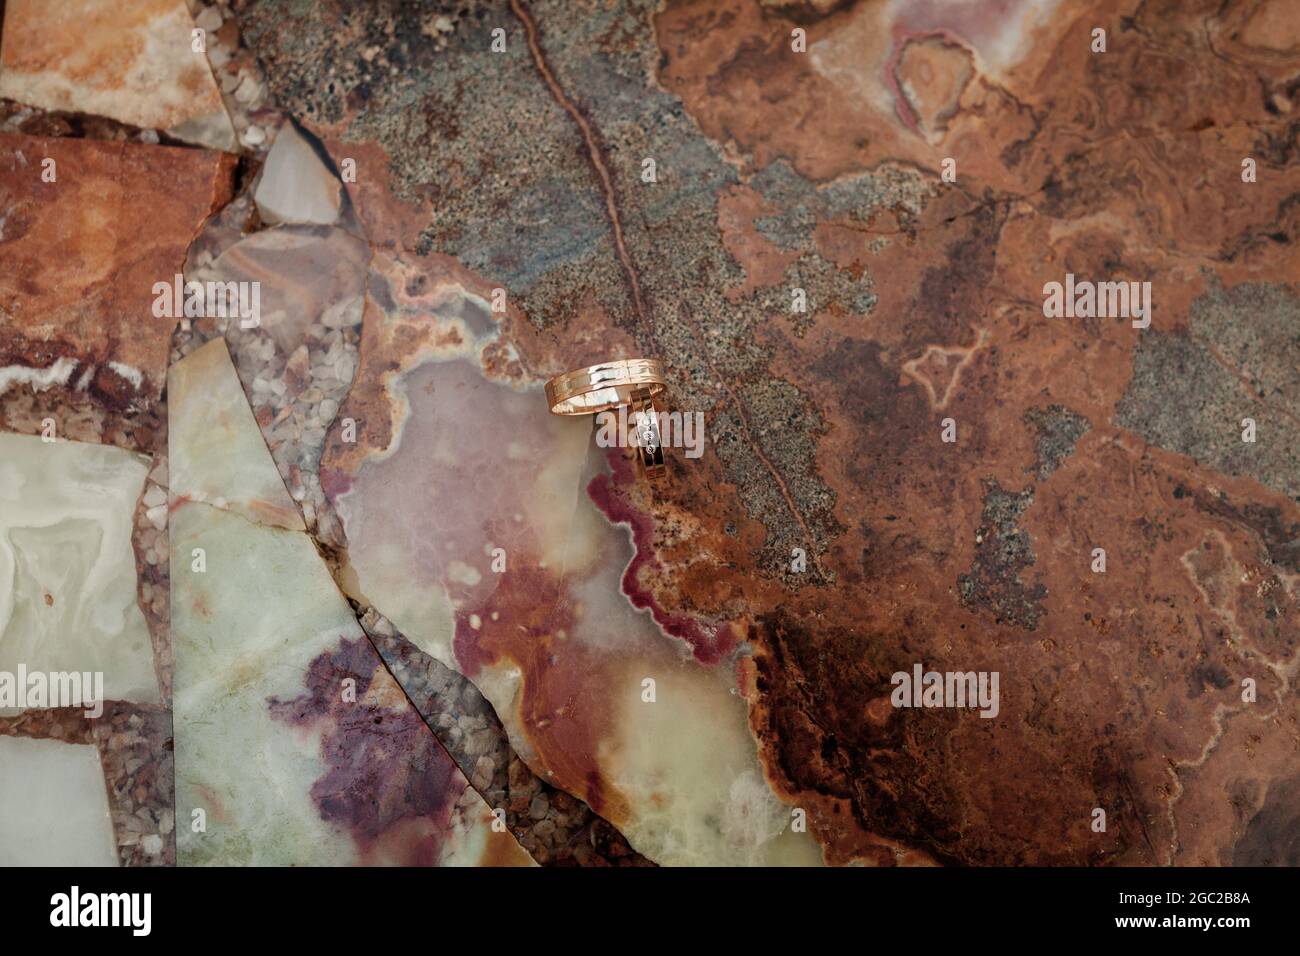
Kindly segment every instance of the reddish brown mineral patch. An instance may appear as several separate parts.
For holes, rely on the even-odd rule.
[[[583,800],[594,811],[617,825],[628,815],[624,797],[603,778],[596,755],[602,738],[614,720],[607,698],[588,692],[589,685],[618,680],[618,663],[566,636],[574,624],[563,582],[550,573],[528,571],[529,555],[520,553],[516,559],[524,570],[507,576],[486,601],[471,604],[457,612],[455,645],[458,657],[472,680],[481,662],[506,660],[514,663],[525,676],[519,708],[521,721],[537,754],[537,764],[550,770],[549,780]]]
[[[936,136],[944,131],[948,121],[958,109],[960,99],[973,74],[971,54],[958,44],[946,42],[939,36],[908,40],[898,56],[894,71],[902,98],[899,102],[899,111],[905,114],[908,122],[928,136]]]
[[[10,0],[4,9],[3,42],[0,46],[0,95],[44,109],[96,114],[141,127],[171,131],[181,139],[231,150],[235,147],[233,130],[203,49],[193,49],[195,24],[183,0],[127,0],[109,5],[98,0],[65,0],[55,5],[36,0]]]
[[[667,612],[658,602],[654,593],[640,580],[643,569],[663,571],[654,551],[654,519],[614,493],[614,487],[631,485],[638,480],[638,473],[627,457],[616,450],[611,450],[607,456],[612,466],[611,474],[596,476],[588,486],[587,493],[611,522],[628,525],[631,532],[634,554],[622,577],[622,588],[634,607],[648,610],[665,633],[683,641],[690,647],[695,658],[705,665],[719,664],[735,647],[738,639],[730,622],[708,623],[687,614]]]
[[[233,157],[198,150],[0,134],[0,336],[0,388],[55,388],[85,396],[113,412],[145,407],[155,402],[164,384],[171,332],[178,318],[154,315],[154,283],[172,283],[183,266],[185,251],[206,218],[230,198]]]

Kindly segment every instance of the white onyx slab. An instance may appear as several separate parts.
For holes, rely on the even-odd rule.
[[[119,864],[104,778],[96,747],[54,740],[0,736],[0,867],[43,866],[113,867]]]
[[[0,671],[15,674],[21,663],[28,672],[102,672],[104,698],[158,704],[160,695],[149,632],[137,600],[136,562],[131,542],[134,510],[148,471],[148,458],[115,447],[62,440],[47,442],[36,436],[0,434]]]
[[[171,367],[168,374],[169,418],[169,485],[173,500],[202,502],[243,515],[250,521],[300,531],[305,527],[297,506],[289,495],[268,450],[233,367],[224,340],[216,338]]]

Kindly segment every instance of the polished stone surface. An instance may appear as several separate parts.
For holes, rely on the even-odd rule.
[[[15,52],[8,22],[49,23],[49,9],[9,2],[0,62],[64,51],[0,80],[53,90],[87,56],[99,65],[75,85],[79,114],[1,104],[0,231],[0,430],[35,435],[52,415],[61,434],[152,456],[132,535],[140,603],[152,636],[163,702],[117,706],[103,721],[48,710],[0,719],[0,735],[100,747],[122,862],[180,862],[489,862],[623,864],[1296,865],[1300,555],[1300,281],[1295,72],[1300,20],[1287,0],[1008,0],[1000,3],[646,0],[578,6],[556,0],[496,0],[432,12],[417,5],[251,0],[191,8],[245,161],[158,145],[161,119],[121,111],[148,105],[103,66],[131,62],[130,35],[158,38],[174,7],[147,0],[84,49],[38,31]],[[669,482],[651,486],[621,450],[599,447],[589,422],[548,415],[541,385],[569,368],[641,354],[665,361],[671,409],[704,418],[703,455],[668,447]],[[262,323],[250,328],[216,315],[150,320],[148,289],[183,263],[187,279],[262,283]],[[166,734],[174,641],[177,795],[161,794]],[[208,79],[157,99],[217,119]],[[951,690],[900,700],[899,678],[949,673]],[[1000,691],[986,708],[956,698],[961,674]],[[1053,282],[1088,292],[1052,309]],[[38,178],[45,156],[58,159],[59,185]]]
[[[171,334],[182,316],[156,309],[155,283],[172,283],[202,222],[230,198],[232,158],[200,150],[0,134],[0,215],[4,221],[0,248],[0,393],[30,389],[54,403],[50,390],[67,392],[72,403],[90,402],[117,413],[153,406],[164,385]]]
[[[214,342],[172,366],[169,372],[169,487],[173,514],[179,505],[196,503],[235,513],[249,522],[295,531],[305,530],[301,515],[286,490],[268,450],[223,344]]]
[[[632,529],[633,552],[604,551],[629,602],[654,618],[661,645],[736,679],[772,792],[805,812],[829,862],[1152,864],[1264,860],[1292,800],[1296,646],[1296,283],[1288,54],[1295,28],[1283,5],[1013,3],[995,11],[969,4],[627,3],[578,13],[552,2],[491,4],[484,23],[455,20],[428,43],[400,10],[383,15],[399,42],[373,56],[339,29],[335,4],[302,10],[268,0],[244,5],[244,34],[263,62],[274,97],[363,172],[348,189],[371,240],[383,253],[349,406],[364,424],[356,448],[330,437],[321,479],[344,517],[357,590],[421,646],[474,674],[534,766],[597,803],[619,750],[562,705],[623,699],[620,682],[588,662],[571,632],[591,536],[562,528],[589,508]],[[638,353],[665,359],[677,408],[706,414],[708,444],[702,459],[672,453],[673,484],[658,498],[613,460],[547,491],[547,477],[577,452],[511,408],[548,376],[593,361]],[[1000,714],[891,707],[891,676],[914,666],[1001,674]],[[1152,282],[1148,328],[1127,317],[1047,318],[1043,286],[1070,273],[1086,280]],[[653,857],[675,846],[667,822],[636,831],[637,788],[609,786],[608,810]],[[498,333],[444,294],[459,287],[481,304],[506,291]],[[630,663],[650,675],[610,604],[595,604]],[[504,542],[513,564],[495,580],[485,575],[486,549]],[[403,460],[466,490],[401,479]],[[573,540],[575,559],[557,567],[552,553]],[[1107,28],[1107,52],[1090,50],[1095,26]],[[396,582],[398,569],[446,592]],[[493,53],[486,33],[504,28],[504,52]],[[1258,440],[1242,442],[1243,418],[1258,423]],[[1090,828],[1096,808],[1110,815],[1105,833]],[[566,493],[564,511],[531,505]],[[400,60],[397,80],[375,80]]]
[[[0,866],[49,866],[110,867],[118,864],[107,798],[96,750],[90,746],[53,740],[0,736],[0,837]]]
[[[101,674],[103,700],[160,703],[160,693],[148,628],[137,601],[136,564],[132,549],[133,517],[148,471],[147,458],[117,448],[71,441],[46,442],[37,437],[0,433],[0,602],[0,672],[14,676],[22,666],[27,672]],[[76,702],[48,700],[38,706],[65,706]]]
[[[331,225],[339,219],[343,192],[341,183],[325,165],[311,144],[291,123],[285,123],[280,129],[269,152],[259,181],[254,191],[254,198],[263,221],[273,225],[288,223]]]
[[[368,314],[378,339],[402,344],[400,353],[383,351],[373,339],[364,340],[359,380],[381,382],[371,369],[385,368],[384,389],[373,406],[350,399],[340,414],[366,422],[365,441],[331,445],[323,464],[322,481],[344,524],[353,598],[381,609],[422,650],[473,679],[500,715],[518,752],[544,779],[574,794],[622,830],[637,850],[662,863],[810,863],[818,858],[811,840],[788,832],[792,813],[766,788],[731,669],[702,666],[664,636],[653,619],[628,602],[619,580],[635,553],[630,534],[601,513],[599,490],[608,479],[604,456],[592,443],[591,419],[553,417],[540,390],[486,376],[476,358],[493,347],[497,330],[483,303],[450,286],[429,291],[429,314],[406,302],[394,315]],[[724,625],[710,634],[709,664],[717,664],[730,637]],[[389,440],[370,451],[366,441],[385,430]]]
[[[178,139],[223,150],[235,150],[235,134],[203,49],[195,49],[195,24],[182,0],[11,0],[5,4],[3,39],[0,49],[0,96],[48,110],[98,114],[139,127],[168,132]]]
[[[210,495],[194,496],[195,481],[172,474],[172,639],[176,665],[174,711],[179,864],[456,865],[532,863],[510,835],[493,827],[494,817],[389,675],[336,586],[281,484],[277,491],[297,523],[268,503],[267,479],[275,477],[274,465],[246,403],[236,414],[230,400],[243,394],[223,340],[214,341],[173,366],[169,381],[172,461],[186,461],[186,476],[200,476]],[[209,429],[186,426],[191,416],[209,423]]]

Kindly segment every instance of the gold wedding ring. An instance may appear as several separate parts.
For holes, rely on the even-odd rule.
[[[603,363],[568,372],[550,379],[545,386],[546,397],[552,413],[559,415],[593,414],[631,404],[633,393],[641,389],[647,390],[651,398],[666,389],[662,363],[658,360],[637,358]]]

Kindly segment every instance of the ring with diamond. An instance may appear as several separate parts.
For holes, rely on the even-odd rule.
[[[551,412],[558,415],[592,414],[630,404],[633,392],[644,388],[653,397],[666,389],[662,362],[656,359],[635,358],[603,363],[572,371],[554,377],[546,383],[545,392]]]
[[[660,424],[660,409],[650,388],[644,387],[632,391],[629,410],[634,424],[638,457],[645,475],[652,480],[661,480],[667,475]]]

